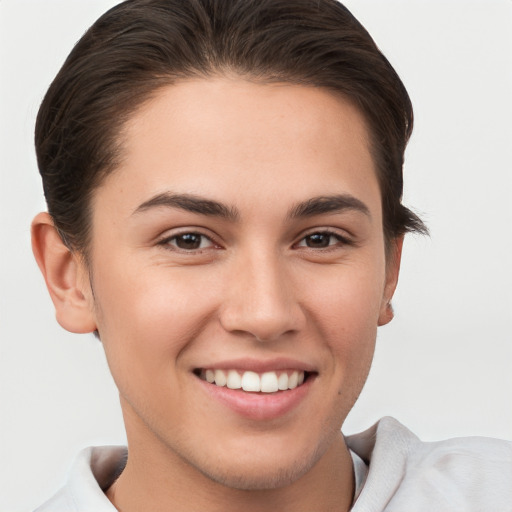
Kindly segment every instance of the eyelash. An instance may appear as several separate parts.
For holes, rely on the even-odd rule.
[[[320,230],[314,231],[303,236],[300,240],[295,246],[305,247],[306,249],[315,250],[315,251],[320,249],[324,251],[334,250],[342,246],[349,246],[353,245],[353,241],[346,237],[342,235],[338,232],[327,229]],[[304,245],[300,245],[301,243],[314,236],[318,236],[318,235],[336,239],[338,243],[330,244],[325,247],[315,248]]]
[[[189,236],[196,237],[200,238],[200,246],[206,239],[214,247],[218,248],[219,247],[211,237],[199,232],[191,231],[186,231],[165,238],[159,241],[158,245],[163,247],[168,250],[172,250],[189,254],[199,254],[206,250],[207,250],[213,247],[200,248],[202,247],[187,249],[181,248],[175,245],[171,249],[170,246],[172,245],[172,241]]]
[[[217,249],[221,247],[211,237],[200,232],[192,231],[186,231],[161,239],[157,244],[167,249],[188,254],[200,254],[212,248]],[[293,247],[303,247],[307,250],[317,251],[322,250],[323,252],[335,250],[341,246],[349,246],[354,245],[353,241],[337,232],[326,229],[311,232],[303,236]],[[324,247],[310,247],[305,245],[308,238],[310,239],[314,236],[325,236],[336,239],[338,243],[330,244]],[[187,236],[196,237],[200,238],[199,247],[186,249],[173,244],[172,242]],[[211,245],[207,247],[201,247],[204,240],[207,240]]]

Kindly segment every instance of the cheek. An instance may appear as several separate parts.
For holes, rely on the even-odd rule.
[[[333,378],[332,383],[336,388],[332,392],[338,394],[338,403],[335,407],[340,417],[344,417],[353,405],[363,386],[369,371],[374,352],[378,321],[384,285],[385,269],[384,263],[377,259],[371,264],[367,260],[360,263],[330,269],[330,275],[317,282],[318,286],[311,287],[309,292],[310,316],[316,320],[314,324],[318,330],[317,335],[324,343],[324,347],[329,353]]]
[[[141,377],[149,372],[155,376],[169,374],[169,366],[179,364],[179,355],[182,349],[194,340],[215,307],[214,287],[202,276],[200,271],[184,273],[171,268],[137,266],[137,272],[130,272],[126,269],[102,264],[102,268],[98,269],[94,276],[95,288],[95,301],[99,331],[114,378],[118,378],[123,373],[129,373],[132,378],[139,372]]]
[[[308,301],[312,315],[318,319],[317,325],[321,326],[324,339],[331,340],[347,340],[347,349],[357,348],[360,342],[369,338],[371,334],[375,334],[384,290],[384,263],[377,261],[372,264],[367,261],[358,262],[353,264],[340,265],[327,269],[321,280],[312,276],[305,281],[316,284],[308,288]]]

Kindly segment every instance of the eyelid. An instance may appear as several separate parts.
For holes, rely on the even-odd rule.
[[[309,230],[301,235],[299,239],[293,245],[294,247],[298,247],[300,243],[304,241],[308,237],[316,234],[333,236],[338,239],[341,246],[345,246],[354,245],[355,242],[350,235],[345,232],[341,232],[334,228],[327,228],[317,227]],[[339,246],[335,244],[324,248],[313,248],[305,246],[299,246],[316,251],[322,250],[324,251],[337,248]]]
[[[186,226],[179,228],[175,228],[175,230],[169,230],[157,238],[156,245],[164,248],[168,250],[172,250],[186,254],[200,253],[203,251],[222,248],[221,244],[216,239],[216,237],[211,234],[206,234],[203,229],[193,226]],[[202,237],[207,239],[213,244],[209,247],[188,250],[171,246],[170,241],[174,239],[187,234],[190,234]]]

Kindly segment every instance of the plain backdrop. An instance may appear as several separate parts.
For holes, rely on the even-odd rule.
[[[347,434],[367,427],[383,415],[394,415],[426,441],[465,434],[512,438],[512,199],[512,1],[506,0],[350,0],[345,3],[365,25],[404,80],[415,106],[416,129],[406,155],[404,203],[423,216],[431,231],[431,238],[409,237],[405,245],[401,278],[394,302],[396,316],[391,325],[380,329],[374,366],[362,396],[344,426]],[[93,444],[124,443],[124,434],[116,390],[110,378],[100,343],[91,336],[75,336],[64,331],[55,323],[53,308],[31,254],[28,227],[34,214],[45,208],[32,144],[34,119],[43,94],[76,40],[103,11],[118,2],[111,0],[0,0],[0,505],[0,511],[29,511],[62,485],[69,465],[79,448]]]

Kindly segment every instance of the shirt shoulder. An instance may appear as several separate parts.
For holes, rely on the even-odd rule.
[[[413,510],[417,512],[458,512],[486,512],[492,510],[503,512],[512,512],[512,442],[482,437],[457,438],[438,442],[424,442],[393,418],[384,418],[370,429],[362,433],[347,437],[347,445],[362,457],[369,466],[368,477],[352,512],[403,512]]]
[[[70,470],[66,484],[51,498],[35,510],[35,512],[117,512],[106,496],[104,492],[120,474],[126,462],[127,448],[119,446],[106,446],[104,447],[92,447],[82,450],[77,456]]]
[[[34,512],[74,512],[78,510],[75,504],[66,487],[63,487],[50,499],[36,509]]]

